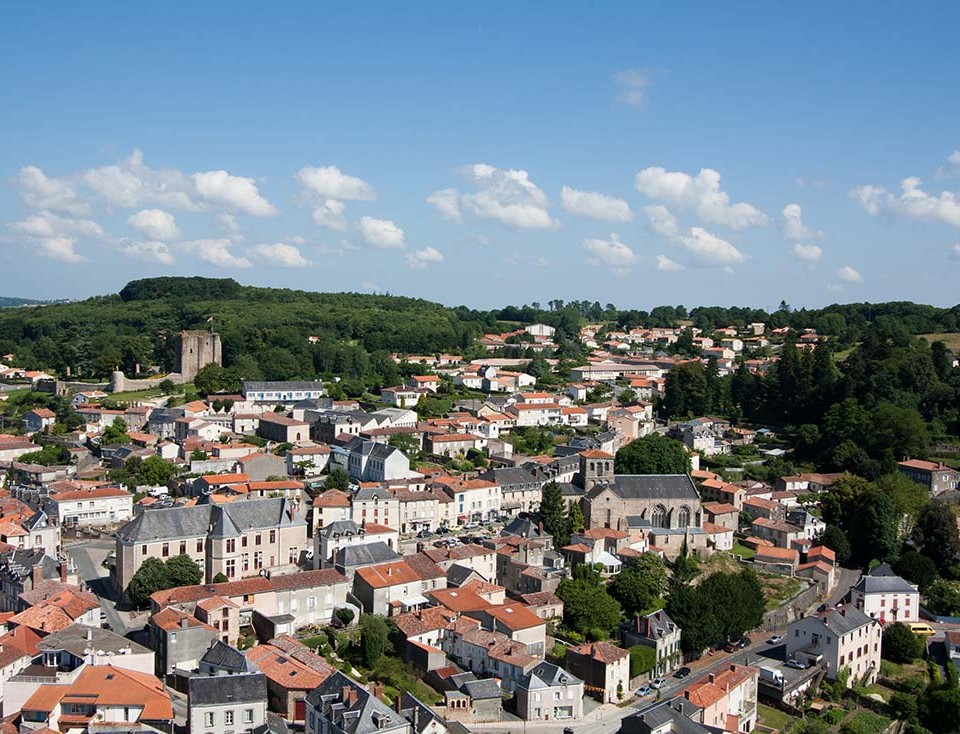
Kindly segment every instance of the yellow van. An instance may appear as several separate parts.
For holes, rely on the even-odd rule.
[[[937,632],[926,623],[910,623],[908,626],[913,633],[919,636],[924,637],[935,635]]]

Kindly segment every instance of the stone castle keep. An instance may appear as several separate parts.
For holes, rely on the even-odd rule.
[[[209,364],[222,365],[221,341],[219,334],[202,330],[180,331],[177,340],[177,346],[175,371],[179,373],[183,382],[192,382],[200,369]]]

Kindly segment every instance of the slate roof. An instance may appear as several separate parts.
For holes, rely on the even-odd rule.
[[[641,499],[688,500],[695,501],[700,498],[690,477],[685,474],[652,474],[650,475],[617,475],[612,483],[599,483],[587,494],[588,498],[595,497],[607,488],[611,489],[615,494],[624,499]]]
[[[319,381],[244,381],[242,385],[242,390],[245,397],[248,392],[269,391],[310,391],[323,389],[323,383]]]
[[[501,485],[503,489],[509,491],[514,485],[539,485],[540,481],[529,471],[525,469],[517,467],[507,467],[488,470],[478,475],[481,478]]]
[[[347,546],[338,550],[335,554],[333,560],[334,565],[340,568],[352,568],[388,562],[398,560],[401,556],[381,541],[378,542]]]
[[[121,528],[116,535],[123,543],[154,542],[160,539],[170,539],[203,537],[209,533],[211,537],[234,537],[249,529],[269,529],[303,523],[293,515],[293,503],[286,498],[269,498],[228,503],[223,505],[212,504],[173,507],[147,510]]]
[[[869,575],[861,578],[852,590],[861,592],[866,594],[881,593],[918,593],[917,587],[909,583],[899,576],[891,576],[883,575],[881,576]]]
[[[517,517],[502,529],[500,535],[502,536],[513,535],[526,538],[537,539],[544,537],[537,525],[529,519]]]
[[[391,729],[397,725],[407,723],[399,715],[381,701],[373,696],[358,683],[338,670],[307,695],[306,700],[312,706],[324,717],[348,734],[369,734],[381,730],[377,720],[388,722],[384,728]],[[350,688],[355,695],[353,702],[343,701],[344,688]]]
[[[493,679],[476,679],[466,681],[460,686],[461,690],[470,696],[473,700],[492,699],[498,699],[502,697],[502,693],[500,685]]]
[[[575,685],[583,682],[582,681],[557,665],[545,661],[538,664],[518,681],[517,686],[527,690],[544,689],[564,685]]]
[[[267,680],[264,674],[260,672],[231,675],[201,676],[195,675],[188,678],[188,692],[190,707],[222,705],[234,703],[249,703],[267,700]]]
[[[861,611],[850,605],[842,609],[832,608],[816,616],[833,632],[838,635],[843,635],[866,625],[877,622],[876,620],[868,616]]]
[[[258,672],[258,668],[243,655],[239,650],[224,642],[217,640],[204,654],[200,660],[200,666],[208,665],[218,671],[233,674]]]

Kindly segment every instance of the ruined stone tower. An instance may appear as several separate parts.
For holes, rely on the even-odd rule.
[[[175,370],[181,374],[183,382],[192,382],[200,369],[209,364],[222,365],[221,344],[219,334],[202,330],[180,331],[177,340],[177,358]]]

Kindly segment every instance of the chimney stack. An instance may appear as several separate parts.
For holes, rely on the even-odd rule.
[[[67,574],[68,570],[67,567],[67,563],[65,560],[60,562],[59,566],[60,578],[61,582],[66,583],[67,579]]]
[[[36,563],[32,568],[32,582],[33,588],[37,588],[43,580],[42,571],[42,563]]]

